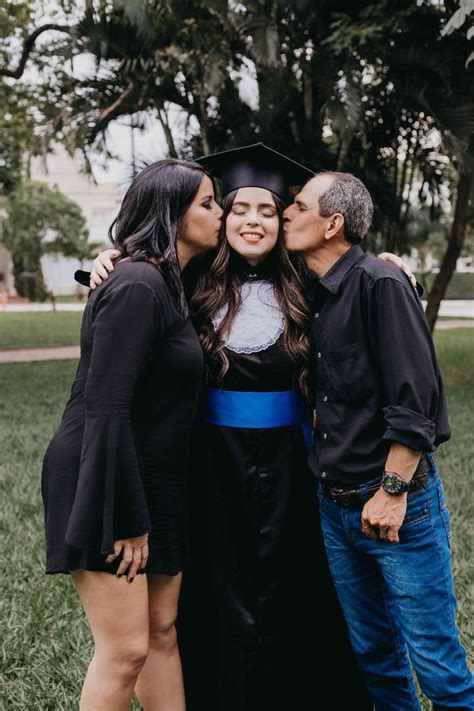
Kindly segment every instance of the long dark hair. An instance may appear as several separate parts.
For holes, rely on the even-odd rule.
[[[229,367],[229,363],[225,350],[225,337],[241,305],[240,287],[245,279],[241,266],[241,258],[229,245],[225,236],[226,228],[226,219],[232,207],[237,191],[233,191],[224,197],[222,204],[223,212],[220,245],[214,260],[208,270],[201,274],[191,300],[191,309],[201,325],[200,340],[207,361],[217,363],[220,367],[218,379],[221,383]],[[303,266],[299,258],[289,254],[284,245],[283,218],[284,202],[272,192],[280,223],[278,238],[275,247],[265,260],[265,264],[273,284],[276,297],[284,317],[283,345],[297,365],[297,380],[295,384],[305,395],[309,397],[310,311],[303,293]],[[212,322],[212,316],[224,305],[228,306],[226,316],[215,331]]]
[[[134,260],[153,260],[154,264],[162,271],[171,292],[181,313],[187,315],[187,305],[182,283],[177,251],[177,233],[181,222],[198,191],[206,171],[198,163],[174,159],[164,159],[149,165],[136,176],[126,193],[117,216],[111,226],[108,233],[116,249],[120,250],[123,258],[128,257]]]

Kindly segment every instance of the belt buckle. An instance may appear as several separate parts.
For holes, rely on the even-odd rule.
[[[344,507],[349,507],[352,502],[353,492],[343,489],[333,489],[334,495],[334,500],[340,505]]]
[[[349,507],[357,504],[357,491],[340,488],[331,487],[329,491],[332,499],[339,505],[343,507]]]
[[[351,504],[351,499],[352,495],[349,493],[344,493],[346,494],[342,494],[340,499],[339,502],[343,507],[349,507]]]
[[[344,493],[344,489],[340,488],[332,487],[328,487],[328,491],[330,496],[334,502],[339,503],[341,498]]]

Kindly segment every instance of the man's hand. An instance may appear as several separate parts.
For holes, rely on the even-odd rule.
[[[405,517],[407,506],[407,492],[396,496],[386,493],[383,489],[379,489],[366,503],[362,511],[361,521],[363,533],[368,537],[374,540],[386,540],[392,543],[398,543],[399,539],[398,532],[402,525]]]

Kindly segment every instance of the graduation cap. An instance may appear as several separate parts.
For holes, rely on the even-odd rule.
[[[222,196],[243,187],[258,187],[266,189],[274,193],[286,201],[291,186],[300,185],[315,176],[313,171],[261,143],[254,144],[201,157],[195,160],[214,176],[222,180]]]

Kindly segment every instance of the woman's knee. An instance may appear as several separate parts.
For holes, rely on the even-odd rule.
[[[103,646],[103,645],[96,646],[95,654],[107,668],[110,673],[114,673],[126,679],[136,678],[145,664],[149,651],[149,641],[147,636],[143,636],[127,641],[123,640],[112,645]]]
[[[150,636],[150,647],[162,651],[173,651],[177,646],[177,633],[175,624],[176,620],[174,616],[167,618],[159,618],[150,622],[150,628],[149,632]]]
[[[177,634],[175,625],[178,607],[178,603],[182,574],[176,576],[152,575],[148,576],[149,580],[149,626],[150,648],[159,651],[173,653],[177,647]]]

